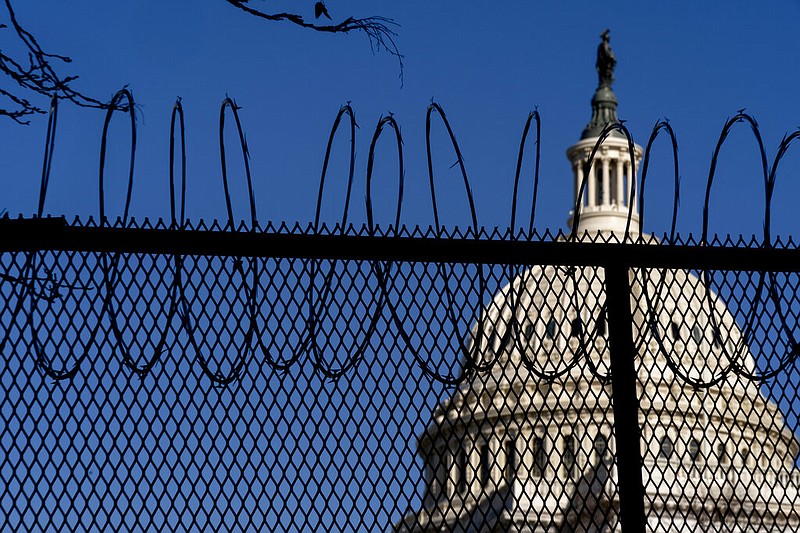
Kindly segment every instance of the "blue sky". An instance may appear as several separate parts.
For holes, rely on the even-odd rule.
[[[117,89],[128,83],[140,107],[136,182],[132,212],[136,217],[167,217],[167,159],[169,114],[175,98],[181,95],[187,113],[189,170],[187,211],[192,218],[224,218],[217,137],[218,106],[226,94],[237,100],[249,144],[260,220],[311,221],[328,130],[340,105],[351,100],[359,123],[354,221],[362,221],[367,146],[382,113],[393,112],[401,125],[405,141],[408,194],[404,222],[427,225],[432,221],[426,188],[424,110],[432,97],[443,106],[458,137],[476,198],[479,222],[487,226],[507,226],[515,160],[523,124],[528,112],[537,106],[543,118],[541,195],[537,227],[564,228],[572,191],[565,149],[576,140],[590,115],[589,101],[596,85],[595,50],[600,32],[608,26],[618,62],[616,87],[621,113],[639,144],[644,144],[656,119],[668,116],[678,135],[683,192],[678,225],[682,232],[699,232],[710,156],[725,119],[744,107],[758,119],[771,158],[782,135],[800,126],[800,74],[795,53],[799,2],[508,2],[491,6],[486,3],[329,1],[331,15],[382,15],[398,21],[398,44],[405,57],[405,78],[401,87],[397,62],[383,51],[373,55],[365,37],[316,34],[285,24],[256,21],[219,0],[110,2],[97,0],[32,0],[17,3],[18,18],[37,35],[45,49],[69,55],[75,61],[61,72],[81,75],[76,87],[98,98],[109,99]],[[97,172],[103,113],[64,105],[61,112],[48,212],[83,216],[97,213]],[[737,128],[723,151],[712,201],[712,231],[735,234],[760,232],[763,206],[757,154],[746,128]],[[11,212],[34,213],[46,120],[40,117],[26,128],[1,120],[4,206]],[[455,159],[440,123],[434,126],[434,153],[446,224],[468,225],[469,220]],[[654,155],[646,228],[660,233],[667,229],[671,196],[671,158],[665,138]],[[797,191],[798,156],[793,153],[783,163],[776,210],[776,231],[786,235],[793,232],[791,195]],[[383,141],[376,172],[378,219],[387,222],[396,182],[396,165],[388,138]],[[343,134],[337,141],[324,217],[335,221],[341,205],[347,137]],[[113,126],[108,179],[121,183],[125,176],[126,121],[118,116]],[[232,177],[239,182],[236,215],[244,218],[243,178],[233,130],[228,131]],[[310,16],[313,2],[269,3]],[[121,213],[121,188],[110,187],[110,212]]]

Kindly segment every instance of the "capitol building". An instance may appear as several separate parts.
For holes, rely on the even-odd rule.
[[[418,439],[418,453],[425,466],[425,496],[418,509],[411,509],[393,529],[404,532],[621,532],[615,454],[613,398],[608,380],[609,364],[603,269],[535,266],[523,272],[494,296],[474,334],[480,340],[479,357],[496,362],[489,371],[473,373],[432,413],[430,423]],[[683,270],[655,270],[631,273],[633,326],[636,353],[645,511],[649,531],[800,531],[800,472],[796,467],[800,444],[775,404],[765,397],[758,384],[733,372],[711,387],[695,387],[690,380],[707,383],[723,373],[731,357],[737,357],[744,370],[755,370],[755,361],[731,312],[696,276]],[[568,149],[576,200],[583,195],[577,235],[623,237],[631,207],[631,233],[638,231],[638,205],[630,205],[629,190],[644,151],[637,144],[632,165],[627,139],[615,131],[601,144],[582,191],[584,164],[606,125],[617,121],[617,100],[611,88],[615,61],[606,31],[598,51],[599,84],[592,100],[592,117],[577,143]],[[675,375],[678,367],[687,375]]]

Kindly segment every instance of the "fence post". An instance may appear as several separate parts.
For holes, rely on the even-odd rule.
[[[628,265],[615,263],[605,266],[606,292],[614,421],[618,485],[620,504],[620,519],[623,531],[627,533],[644,533],[646,528],[642,474],[643,463],[640,450],[641,434],[638,418],[639,400],[637,393],[637,372],[635,364],[636,355],[633,340],[634,330],[631,309],[631,291]]]

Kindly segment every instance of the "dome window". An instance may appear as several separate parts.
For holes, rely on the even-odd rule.
[[[447,461],[444,448],[440,446],[436,448],[434,459],[434,465],[435,479],[432,485],[432,493],[434,497],[438,496],[446,491],[447,481]]]
[[[691,439],[688,444],[687,448],[689,457],[692,462],[696,462],[699,456],[700,452],[700,443],[695,439]]]
[[[541,477],[544,473],[546,465],[546,456],[543,438],[539,437],[534,437],[532,442],[533,456],[534,460],[532,473],[534,477]]]
[[[609,200],[611,205],[621,205],[622,203],[619,198],[620,195],[618,190],[619,182],[617,175],[617,164],[620,162],[617,160],[611,160],[612,165],[610,165],[609,174],[610,181],[609,185],[610,191],[610,196]]]
[[[659,450],[659,456],[663,458],[669,459],[671,457],[674,447],[673,443],[669,436],[665,435],[660,441]]]
[[[583,328],[581,318],[577,317],[571,321],[571,336],[580,338],[582,336],[582,332]]]
[[[505,444],[505,476],[507,481],[512,481],[516,474],[516,453],[515,444],[513,440],[508,440]]]
[[[695,343],[699,345],[702,342],[703,338],[703,334],[702,330],[698,324],[695,324],[692,329],[692,337]]]
[[[604,307],[600,312],[596,322],[596,332],[597,336],[604,336],[607,334],[606,311]]]
[[[526,323],[523,330],[523,334],[526,340],[530,340],[533,337],[534,331],[533,323],[532,325],[530,322],[526,322]]]
[[[675,321],[671,321],[671,327],[670,329],[672,338],[676,341],[680,339],[681,335],[680,334],[680,328],[679,324]]]
[[[596,464],[600,464],[600,462],[607,458],[608,448],[608,442],[607,438],[604,434],[600,433],[595,438],[593,444],[595,455]]]
[[[467,486],[467,454],[465,449],[460,448],[457,453],[457,491],[462,494],[466,492]]]
[[[490,454],[490,450],[489,443],[487,442],[481,446],[480,451],[480,481],[482,485],[486,485],[490,480],[491,475]]]
[[[566,477],[569,479],[574,479],[575,474],[576,454],[576,442],[575,437],[571,435],[564,436],[564,448],[563,463]]]
[[[604,197],[603,180],[601,172],[601,166],[597,165],[593,167],[595,169],[596,189],[596,198],[595,205],[605,205]]]
[[[717,446],[717,453],[720,466],[721,465],[729,465],[729,458],[727,452],[726,447],[724,443],[719,443]]]
[[[554,339],[556,335],[557,327],[556,319],[551,317],[547,324],[546,331],[547,338]]]

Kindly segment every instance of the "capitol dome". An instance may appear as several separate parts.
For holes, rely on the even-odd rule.
[[[449,399],[437,407],[427,428],[419,438],[419,453],[426,467],[426,496],[421,508],[411,511],[395,529],[399,531],[543,531],[587,532],[620,531],[613,401],[610,381],[604,272],[602,268],[543,266],[528,268],[497,293],[472,331],[479,359],[492,363],[490,371],[470,373]],[[723,301],[694,274],[683,270],[630,270],[629,274],[636,364],[646,518],[649,531],[796,531],[800,526],[798,491],[800,472],[796,467],[800,445],[778,409],[746,375],[757,367],[738,323]],[[601,75],[600,85],[593,101],[593,116],[580,141],[566,152],[573,168],[575,195],[582,195],[577,235],[590,238],[624,235],[630,207],[633,213],[631,229],[638,228],[637,205],[630,205],[627,193],[636,174],[643,150],[637,145],[631,166],[627,139],[609,135],[597,152],[583,191],[583,165],[607,122],[616,122],[616,99]]]

